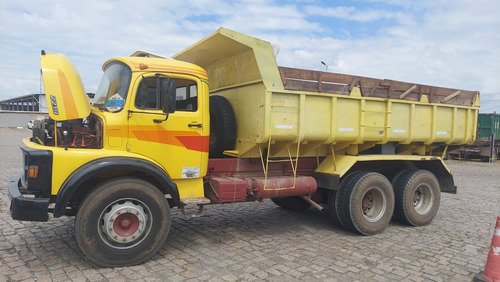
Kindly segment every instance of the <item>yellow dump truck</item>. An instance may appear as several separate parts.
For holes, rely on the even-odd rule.
[[[456,193],[452,176],[442,160],[448,146],[470,143],[475,140],[479,102],[479,92],[429,86],[396,81],[281,67],[277,66],[271,43],[222,28],[170,59],[140,51],[128,57],[113,58],[104,63],[102,80],[92,101],[87,96],[76,70],[65,55],[41,51],[42,72],[50,119],[35,122],[32,137],[22,140],[23,171],[11,181],[8,189],[11,215],[14,220],[48,221],[50,212],[55,218],[65,215],[75,216],[75,236],[83,253],[101,266],[121,266],[141,263],[156,253],[166,240],[171,224],[171,208],[176,207],[186,214],[188,205],[200,206],[198,212],[187,216],[202,215],[205,205],[270,200],[283,208],[302,211],[312,206],[330,213],[333,222],[360,234],[369,235],[381,232],[393,218],[413,226],[427,225],[438,211],[441,192]]]

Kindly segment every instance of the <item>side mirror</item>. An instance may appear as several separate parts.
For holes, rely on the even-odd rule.
[[[174,113],[176,110],[176,92],[175,81],[170,79],[164,79],[161,83],[161,91],[160,95],[161,103],[161,108],[165,114]]]

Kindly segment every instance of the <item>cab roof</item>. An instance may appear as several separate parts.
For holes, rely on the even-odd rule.
[[[182,73],[191,74],[204,80],[208,79],[206,71],[202,68],[194,64],[173,59],[163,57],[142,51],[138,51],[128,57],[115,57],[108,60],[103,64],[103,71],[110,63],[118,61],[123,63],[129,66],[133,72],[136,71],[163,72]]]

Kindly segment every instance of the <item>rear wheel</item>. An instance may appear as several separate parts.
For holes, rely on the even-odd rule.
[[[434,217],[439,209],[440,201],[440,192],[439,183],[435,176],[431,172],[426,170],[415,169],[403,171],[393,181],[393,185],[395,192],[395,207],[394,218],[404,223],[415,226],[420,226],[428,224]]]
[[[336,207],[337,213],[341,222],[346,228],[357,232],[364,235],[372,235],[380,232],[387,226],[391,219],[394,208],[394,194],[390,183],[385,176],[374,172],[358,172],[351,179],[341,186],[336,197]]]
[[[329,214],[330,217],[335,225],[342,225],[338,216],[336,209],[336,205],[335,200],[336,202],[337,191],[335,190],[330,190],[328,194],[327,210]]]
[[[85,255],[98,265],[109,267],[133,265],[141,263],[153,256],[161,247],[165,241],[169,232],[171,220],[170,209],[165,197],[157,188],[144,181],[137,179],[128,178],[108,182],[97,188],[86,197],[79,208],[75,223],[75,234],[78,244]]]
[[[346,227],[342,222],[339,217],[337,211],[336,198],[337,200],[338,191],[336,190],[330,190],[328,193],[327,205],[327,209],[330,217],[335,225],[340,225]],[[355,171],[350,173],[342,179],[340,186],[341,187],[348,185],[351,185],[347,183],[351,182],[355,175],[356,175],[361,172],[359,171]],[[342,189],[346,189],[344,188],[339,188]]]

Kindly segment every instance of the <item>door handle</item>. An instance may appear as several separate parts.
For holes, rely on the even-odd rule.
[[[196,128],[201,128],[204,126],[201,124],[188,124],[188,127],[193,128],[193,127]]]

